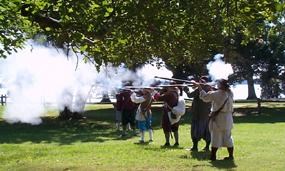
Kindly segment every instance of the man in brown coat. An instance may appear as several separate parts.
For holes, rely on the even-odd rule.
[[[198,143],[201,139],[205,139],[206,145],[204,149],[205,151],[209,151],[209,147],[211,140],[211,136],[209,130],[208,123],[209,125],[209,116],[208,118],[211,108],[211,103],[206,102],[202,101],[199,97],[199,90],[197,89],[193,90],[195,91],[190,92],[188,87],[185,87],[184,90],[189,98],[193,98],[191,110],[192,119],[191,122],[191,137],[193,145],[191,149],[191,151],[198,151]],[[205,83],[207,82],[207,78],[205,77],[201,77],[199,81],[201,83]],[[205,91],[209,91],[209,87],[204,86]]]

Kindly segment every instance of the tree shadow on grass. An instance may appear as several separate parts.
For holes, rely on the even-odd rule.
[[[87,111],[83,114],[88,118],[83,120],[68,120],[62,121],[55,117],[43,117],[41,125],[33,125],[20,123],[10,124],[0,119],[0,143],[22,143],[26,142],[41,143],[58,143],[63,145],[67,144],[71,144],[77,142],[102,142],[110,140],[123,140],[119,138],[120,132],[117,131],[115,127],[113,118],[111,117],[112,113],[110,109],[101,109],[92,111]]]
[[[235,108],[234,117],[234,122],[237,123],[272,123],[285,122],[285,107],[273,107],[275,108],[262,107],[260,113],[257,112],[256,108],[251,108],[247,107],[249,108]]]
[[[89,121],[91,120],[73,121],[60,121],[55,118],[43,118],[43,123],[39,125],[32,125],[19,123],[13,124],[9,124],[3,121],[0,122],[0,143],[22,143],[26,142],[41,143],[52,143],[67,144],[71,144],[75,142],[103,142],[111,138],[118,136],[117,132],[104,123]]]
[[[49,117],[42,117],[42,123],[38,125],[33,125],[21,123],[10,124],[0,119],[0,143],[22,143],[26,142],[39,143],[58,143],[63,145],[67,144],[71,144],[77,142],[102,142],[112,140],[124,140],[129,139],[135,137],[130,135],[122,138],[120,136],[121,132],[116,130],[115,123],[115,111],[111,108],[102,108],[104,109],[89,110],[85,111],[83,115],[87,119],[79,120],[68,120],[62,121],[55,117],[47,116]],[[156,115],[153,120],[153,129],[160,129],[160,124],[161,112],[160,108],[154,108],[155,112],[157,110]]]
[[[0,143],[23,143],[27,142],[38,143],[49,143],[70,144],[77,142],[103,142],[111,140],[124,140],[134,137],[132,136],[123,139],[119,137],[120,133],[116,130],[114,120],[115,122],[115,114],[113,109],[107,108],[108,109],[86,110],[84,116],[88,119],[82,120],[73,120],[61,121],[54,117],[43,117],[43,122],[39,125],[33,125],[18,123],[14,124],[10,124],[0,119]],[[285,122],[285,107],[281,107],[267,108],[263,107],[260,115],[255,115],[253,112],[246,115],[235,116],[235,123],[266,123]],[[153,107],[153,129],[161,129],[160,123],[162,112],[161,107]],[[190,124],[191,119],[189,114],[185,114],[181,121],[181,125],[186,124]],[[245,112],[241,110],[249,110],[241,108],[239,112]]]

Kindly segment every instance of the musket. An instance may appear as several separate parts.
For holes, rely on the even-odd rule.
[[[207,87],[212,90],[216,90],[217,89],[213,86],[209,84],[205,83],[200,83],[192,80],[190,81],[191,80],[186,80],[174,78],[169,78],[156,76],[153,78],[157,78],[171,81],[177,81],[187,83],[191,83],[189,84],[185,84],[187,85],[181,84],[176,84],[177,86],[175,87],[183,87],[187,86],[196,87],[198,83],[199,84],[203,86],[206,87]],[[170,85],[165,85],[168,86],[172,86]],[[173,84],[174,86],[176,85],[174,84]]]
[[[141,86],[126,86],[120,89],[123,90],[129,90],[144,89],[162,89],[159,87],[155,87]]]
[[[181,87],[192,86],[195,84],[171,84],[167,85],[157,85],[154,87],[149,87],[145,86],[147,87],[141,86],[126,86],[123,88],[120,89],[122,90],[129,90],[144,89],[148,89],[161,90],[162,88],[171,87]]]
[[[215,90],[217,90],[217,88],[216,88],[212,85],[207,83],[193,82],[191,83],[193,83],[193,87],[197,87],[198,84],[202,86],[202,89]]]
[[[193,81],[181,79],[173,78],[169,78],[163,77],[155,76],[155,78],[167,80],[171,81],[175,81],[187,83],[193,83]]]
[[[172,84],[168,85],[157,85],[160,87],[181,87],[192,86],[195,84]]]

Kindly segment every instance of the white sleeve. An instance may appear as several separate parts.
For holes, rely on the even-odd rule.
[[[136,93],[132,93],[131,98],[132,102],[137,103],[141,103],[145,101],[144,97],[142,96],[138,96],[140,97],[136,96]]]
[[[207,93],[203,90],[201,90],[200,93],[199,98],[200,96],[200,100],[201,99],[205,102],[210,102],[214,100],[214,95],[215,97],[214,92],[215,91],[210,91]]]
[[[176,106],[172,108],[172,112],[176,114],[176,115],[180,115],[181,116],[185,114],[185,102],[184,98],[179,98],[179,100],[177,106]]]

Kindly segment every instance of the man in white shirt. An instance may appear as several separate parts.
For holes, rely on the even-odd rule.
[[[209,124],[209,128],[211,135],[211,155],[210,159],[213,161],[216,160],[216,153],[219,147],[227,147],[229,156],[223,159],[230,160],[234,160],[233,153],[234,149],[233,140],[231,135],[231,131],[233,127],[233,115],[232,117],[233,109],[233,94],[228,83],[226,79],[222,79],[217,81],[217,90],[213,91],[205,92],[199,83],[196,84],[200,91],[200,97],[203,101],[212,103],[211,109],[212,113],[217,113],[216,115],[211,117]]]

